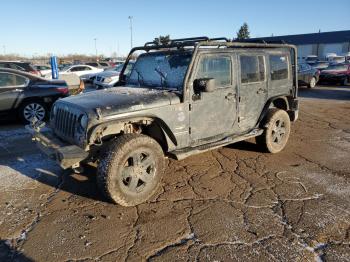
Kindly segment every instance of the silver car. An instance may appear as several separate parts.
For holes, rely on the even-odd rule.
[[[93,83],[96,89],[102,89],[110,87],[113,87],[119,80],[119,75],[124,65],[125,64],[120,64],[113,68],[105,70],[105,71],[100,73],[95,76]],[[125,74],[128,75],[128,74],[131,70],[134,64],[134,62],[129,62],[125,71]]]

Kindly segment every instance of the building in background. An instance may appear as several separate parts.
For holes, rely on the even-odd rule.
[[[333,53],[340,55],[350,52],[350,29],[345,31],[321,32],[317,33],[303,34],[295,35],[277,36],[257,38],[248,39],[251,41],[259,40],[263,40],[267,42],[278,42],[283,41],[289,44],[295,44],[298,48],[298,59],[304,59],[310,55],[316,55],[321,60],[325,58],[326,54]]]

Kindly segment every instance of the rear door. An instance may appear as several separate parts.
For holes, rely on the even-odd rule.
[[[22,76],[10,73],[4,72],[0,72],[0,111],[6,111],[10,110],[15,109],[22,99],[23,99],[24,95],[24,90],[27,85],[28,85],[29,81],[30,80]]]
[[[242,53],[239,55],[240,75],[239,106],[239,126],[241,131],[244,132],[248,131],[253,128],[256,124],[266,102],[267,96],[267,88],[266,65],[266,58],[264,54],[255,53],[257,54],[251,53],[248,54]]]

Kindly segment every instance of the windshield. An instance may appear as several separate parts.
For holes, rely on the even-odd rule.
[[[343,71],[344,69],[344,71],[347,70],[347,66],[343,65],[332,65],[334,66],[330,66],[326,69],[329,70]]]
[[[66,71],[72,67],[70,66],[65,66],[61,67],[62,68],[58,70],[62,71]]]
[[[192,57],[192,53],[186,52],[180,53],[151,53],[140,56],[136,62],[126,83],[127,85],[136,86],[143,86],[152,88],[163,89],[174,89],[181,91],[183,87],[184,78],[186,74],[188,67]]]

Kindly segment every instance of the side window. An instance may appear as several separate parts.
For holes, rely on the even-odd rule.
[[[84,69],[84,67],[81,67],[78,66],[71,68],[70,71],[73,72],[83,71]]]
[[[90,67],[82,67],[82,71],[87,71],[92,70]]]
[[[262,56],[250,56],[242,55],[241,57],[240,55],[241,76],[241,83],[245,84],[248,83],[261,82],[265,81],[265,64],[264,57]]]
[[[270,55],[269,58],[270,66],[270,70],[271,80],[280,80],[287,79],[288,77],[288,57],[285,55]]]
[[[205,56],[200,59],[199,63],[199,67],[197,73],[196,79],[205,78],[214,78],[216,81],[217,86],[226,86],[231,84],[231,57],[229,56]]]
[[[24,86],[27,82],[27,78],[18,75],[6,73],[0,73],[0,88],[3,87],[7,87]]]
[[[128,65],[127,65],[125,70],[124,73],[126,76],[129,76],[132,70],[134,64],[132,63],[128,63]]]

